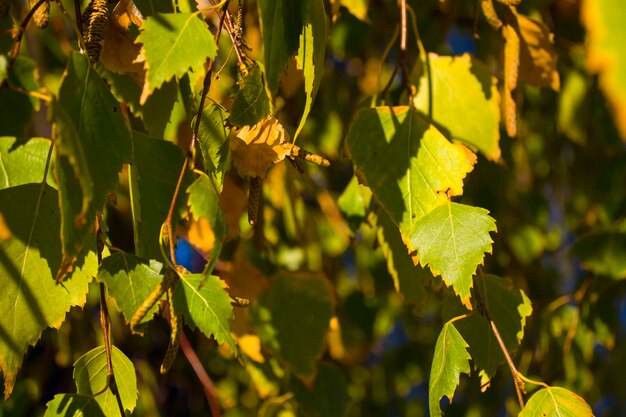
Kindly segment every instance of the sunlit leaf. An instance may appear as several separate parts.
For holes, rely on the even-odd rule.
[[[263,73],[259,66],[254,66],[243,80],[243,84],[236,96],[230,114],[229,121],[232,125],[240,127],[254,125],[270,113],[270,103],[267,95],[263,78]]]
[[[195,13],[188,13],[168,14],[164,13],[151,16],[146,19],[140,29],[141,33],[137,38],[136,42],[142,44],[142,53],[145,60],[146,78],[141,97],[140,103],[145,103],[149,95],[164,83],[175,77],[180,78],[188,71],[201,72],[207,59],[212,59],[216,56],[217,48],[214,38],[204,21]]]
[[[334,0],[339,2],[341,6],[345,7],[349,12],[360,20],[367,21],[368,5],[368,0]]]
[[[150,262],[130,254],[119,252],[102,259],[99,269],[97,279],[107,285],[108,293],[115,300],[117,305],[122,312],[128,324],[134,314],[162,279],[162,264],[154,261]],[[158,304],[150,309],[140,323],[145,323],[151,320],[153,316],[158,310]]]
[[[286,156],[290,154],[290,148],[286,146],[289,136],[277,119],[270,115],[255,125],[251,127],[246,126],[239,131],[236,136],[231,136],[230,143],[230,148],[232,152],[233,164],[241,176],[264,178],[269,167],[278,162],[282,161]]]
[[[295,2],[288,0],[258,0],[259,14],[264,51],[267,80],[270,91],[274,94],[278,89],[278,81],[289,60],[297,52],[299,45],[299,39],[303,29],[301,9],[301,2]]]
[[[228,138],[230,133],[230,129],[226,125],[228,114],[225,109],[212,101],[203,110],[198,133],[198,144],[200,148],[204,164],[205,171],[212,180],[217,190],[221,193],[224,185],[224,175],[228,154]]]
[[[626,26],[623,21],[626,14],[626,3],[619,0],[584,0],[581,7],[581,18],[587,30],[588,39],[587,62],[589,70],[600,74],[600,86],[612,105],[616,124],[624,140],[626,140],[626,54],[623,43],[626,39]]]
[[[58,101],[54,101],[52,107],[52,119],[54,123],[56,158],[56,169],[59,186],[62,227],[62,243],[64,259],[57,277],[61,279],[73,263],[74,259],[81,250],[86,235],[94,231],[95,215],[103,210],[107,195],[115,191],[118,185],[118,175],[124,163],[130,162],[132,154],[132,144],[129,126],[120,106],[106,85],[94,70],[85,56],[75,52],[69,58],[65,74],[60,89]]]
[[[95,398],[89,395],[71,394],[59,394],[54,396],[54,398],[46,404],[46,411],[43,417],[106,417],[99,405]]]
[[[370,206],[372,194],[371,190],[367,187],[359,183],[357,177],[354,175],[340,196],[337,201],[339,207],[353,233],[357,231],[360,225],[366,217]]]
[[[470,290],[472,286],[472,277],[478,266],[482,264],[485,253],[491,253],[492,243],[490,232],[496,231],[495,220],[488,215],[488,211],[482,208],[469,206],[456,203],[449,203],[438,207],[421,219],[412,238],[411,245],[417,248],[417,254],[422,266],[428,265],[435,276],[441,274],[443,281],[449,286],[451,285],[465,306],[471,309],[470,298]]]
[[[176,288],[173,299],[175,310],[183,315],[184,323],[193,329],[197,328],[208,337],[213,337],[219,345],[226,343],[234,354],[238,353],[231,333],[229,322],[233,317],[231,300],[225,288],[225,284],[222,280],[215,276],[204,274],[182,274],[181,279]]]
[[[85,302],[88,283],[97,272],[97,261],[95,253],[88,250],[95,247],[95,239],[89,241],[78,256],[72,271],[62,285],[55,285],[54,275],[61,264],[62,258],[59,232],[61,223],[57,191],[47,185],[31,183],[0,190],[0,291],[3,300],[0,305],[0,367],[4,375],[5,398],[11,394],[22,359],[28,347],[36,343],[44,329],[48,327],[59,328],[71,306],[82,306]],[[43,175],[43,165],[29,167]]]
[[[0,137],[0,189],[7,188],[23,184],[40,182],[43,178],[46,158],[52,145],[49,139],[37,138],[32,138],[24,141],[15,137]],[[30,167],[30,169],[24,169],[24,167]]]
[[[476,161],[476,155],[460,144],[452,144],[433,126],[416,112],[408,107],[380,107],[372,109],[365,109],[358,112],[346,140],[349,153],[356,166],[358,176],[373,192],[378,202],[398,226],[405,241],[411,250],[415,250],[415,236],[418,231],[417,225],[421,218],[438,206],[445,204],[449,196],[460,195],[463,191],[463,180]]]
[[[591,407],[586,403],[584,399],[569,390],[559,387],[547,387],[535,393],[530,399],[520,413],[519,417],[551,416],[568,417],[592,417],[593,413]]]
[[[460,56],[448,57],[430,53],[427,60],[420,67],[417,93],[413,101],[417,109],[431,118],[438,128],[452,139],[458,140],[480,150],[488,159],[495,160],[500,159],[499,134],[500,110],[500,97],[497,87],[497,81],[488,67],[479,60],[467,54]]]
[[[488,274],[475,279],[478,287],[473,290],[478,291],[482,304],[496,325],[504,343],[511,355],[515,354],[523,338],[526,320],[532,314],[532,306],[530,301],[522,290],[518,289],[509,281],[503,278]],[[456,322],[455,326],[469,345],[468,350],[474,363],[474,368],[479,371],[481,378],[481,385],[487,384],[495,374],[498,367],[506,361],[488,321],[479,312]],[[442,314],[445,321],[454,317],[468,312],[461,304],[456,297],[450,296],[445,299]]]
[[[460,380],[460,374],[464,373],[469,375],[470,371],[469,361],[471,358],[466,349],[468,345],[461,335],[452,323],[448,322],[443,327],[438,337],[435,348],[431,369],[429,383],[429,409],[431,417],[440,417],[442,414],[439,404],[442,397],[446,396],[451,402]]]
[[[261,294],[258,302],[251,306],[252,325],[261,338],[263,345],[283,361],[300,377],[306,380],[311,380],[315,374],[316,362],[323,352],[325,335],[329,328],[329,323],[333,314],[334,304],[332,289],[325,277],[312,273],[281,273],[272,279],[270,288]]]
[[[626,278],[626,233],[622,232],[598,232],[580,238],[575,244],[572,250],[572,254],[578,258],[584,268],[598,275],[606,275],[616,279],[622,279]]]
[[[324,2],[315,0],[307,0],[302,7],[302,11],[303,29],[300,35],[299,48],[296,57],[298,68],[303,71],[304,77],[305,93],[306,97],[304,110],[294,136],[294,142],[303,128],[320,85],[322,75],[324,71],[324,67],[327,31],[326,30],[326,16],[324,8]]]
[[[107,385],[107,360],[104,346],[99,346],[82,355],[74,364],[73,377],[77,387],[77,394],[92,395],[101,391]],[[111,348],[111,359],[117,387],[124,409],[131,413],[135,408],[138,394],[136,373],[133,364],[124,353],[115,346]],[[120,413],[117,401],[111,390],[107,389],[104,393],[97,395],[95,399],[106,417],[118,416]]]

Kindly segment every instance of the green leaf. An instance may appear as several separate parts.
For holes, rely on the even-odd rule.
[[[442,414],[439,404],[442,397],[445,396],[452,401],[455,390],[459,383],[461,372],[469,375],[470,371],[469,361],[471,358],[466,349],[468,345],[461,335],[452,323],[448,322],[443,326],[436,343],[432,364],[429,382],[429,409],[431,417],[440,417]]]
[[[310,381],[315,375],[315,363],[324,350],[325,335],[329,328],[329,323],[334,311],[334,301],[332,288],[325,277],[314,273],[281,273],[273,278],[269,289],[262,293],[257,304],[251,306],[251,315],[252,325],[266,347],[289,366],[299,377]]]
[[[41,138],[32,138],[24,141],[15,137],[0,137],[0,189],[7,188],[23,184],[41,182],[44,175],[45,164],[50,148],[52,144],[50,140]]]
[[[597,232],[580,238],[574,245],[571,253],[578,258],[584,268],[598,275],[605,275],[617,280],[626,278],[626,233],[606,231],[607,232]]]
[[[105,417],[105,415],[94,397],[88,395],[70,394],[57,394],[52,400],[47,403],[44,417]]]
[[[297,401],[300,407],[300,411],[299,415],[309,416],[330,417],[344,417],[349,400],[348,391],[348,384],[345,375],[341,369],[334,365],[323,363],[319,365],[315,380],[311,387],[308,387],[300,381],[296,379],[291,379],[291,389],[294,393]]]
[[[243,80],[243,84],[235,97],[229,119],[230,124],[240,127],[254,125],[270,113],[270,103],[267,95],[263,78],[263,72],[258,66],[254,66]]]
[[[108,194],[114,192],[118,185],[118,174],[121,170],[123,163],[130,162],[132,153],[132,143],[128,124],[117,101],[84,56],[74,52],[70,57],[60,89],[58,100],[52,103],[52,118],[55,135],[55,142],[62,222],[62,242],[64,259],[60,273],[60,278],[81,250],[86,234],[94,229],[95,214],[102,211]]]
[[[584,0],[581,7],[581,18],[587,29],[587,65],[590,71],[600,73],[600,86],[611,104],[615,121],[623,139],[626,140],[626,52],[623,46],[626,39],[626,27],[623,23],[623,19],[626,14],[626,4],[620,0]]]
[[[60,220],[57,191],[45,184],[25,184],[0,190],[0,291],[3,300],[0,304],[0,367],[4,375],[5,398],[11,394],[23,356],[29,346],[36,343],[44,329],[48,327],[59,328],[71,306],[82,306],[85,302],[88,284],[97,271],[97,260],[94,252],[87,250],[95,246],[95,239],[85,247],[75,263],[73,270],[63,285],[55,285],[54,275],[62,262],[60,235]]]
[[[167,81],[159,88],[154,90],[144,103],[140,103],[141,92],[141,86],[127,75],[114,73],[107,70],[102,64],[96,64],[94,67],[100,76],[107,81],[111,88],[112,93],[118,101],[126,103],[133,115],[141,119],[149,135],[156,138],[162,138],[166,127],[170,119],[171,112],[178,97],[178,89],[175,81]]]
[[[199,249],[209,259],[204,270],[211,272],[220,252],[223,241],[226,235],[226,224],[219,203],[219,195],[213,184],[207,175],[201,174],[187,190],[188,198],[188,206],[191,217],[191,224],[188,233],[188,237],[191,243]]]
[[[320,85],[324,69],[327,31],[326,26],[326,16],[324,8],[324,2],[316,0],[308,0],[302,6],[302,12],[303,28],[300,37],[300,43],[296,59],[298,68],[303,71],[306,98],[304,111],[296,131],[293,137],[294,142],[303,128]]]
[[[162,224],[166,217],[184,159],[183,153],[179,147],[169,142],[151,138],[134,131],[134,142],[135,154],[133,163],[129,168],[131,204],[132,208],[135,252],[139,257],[146,259],[162,259],[159,243],[159,237]],[[182,191],[193,181],[193,176],[189,172],[184,179],[179,196],[174,224],[178,218],[178,213],[183,209],[186,202],[186,197]]]
[[[467,54],[451,57],[429,53],[427,61],[420,66],[419,79],[414,82],[419,86],[413,102],[417,109],[429,116],[437,127],[448,137],[462,142],[480,150],[489,160],[500,160],[499,138],[500,102],[496,79],[488,67],[479,60]]]
[[[92,395],[101,391],[107,385],[107,364],[105,346],[99,346],[86,353],[75,361],[73,375],[77,388],[77,394]],[[121,399],[122,404],[125,410],[132,413],[136,406],[138,393],[135,369],[132,362],[116,346],[112,346],[111,353],[111,360],[117,386]],[[106,417],[118,417],[120,413],[117,401],[111,390],[108,389],[103,393],[94,397]]]
[[[358,230],[361,224],[365,219],[369,210],[372,194],[371,190],[366,186],[359,184],[357,177],[353,176],[351,180],[337,200],[339,208],[346,219],[353,234]]]
[[[593,413],[591,407],[586,403],[584,399],[569,390],[559,387],[547,387],[535,393],[530,399],[520,413],[519,417],[551,416],[568,417],[592,417]]]
[[[506,347],[511,355],[515,354],[523,338],[526,320],[532,313],[532,306],[530,301],[522,290],[518,289],[509,281],[500,277],[488,274],[475,279],[478,287],[474,289],[479,293],[482,303],[495,323]],[[464,338],[469,344],[468,350],[474,363],[474,368],[479,371],[481,378],[481,385],[487,384],[495,374],[498,366],[504,363],[505,359],[488,321],[480,314],[474,314],[454,324]],[[468,312],[461,304],[457,297],[451,296],[445,299],[442,314],[445,321]]]
[[[224,182],[224,174],[229,151],[228,138],[231,130],[225,126],[228,114],[224,108],[213,102],[203,109],[198,132],[198,144],[200,148],[204,164],[205,171],[212,181],[219,193],[221,194]]]
[[[28,126],[31,122],[34,111],[38,109],[39,105],[39,100],[26,94],[6,87],[0,88],[0,108],[10,110],[0,112],[0,136],[24,136]],[[9,81],[15,86],[27,91],[37,91],[39,88],[36,79],[35,62],[30,58],[20,54],[15,61],[8,75]]]
[[[265,60],[264,62],[266,71],[268,86],[273,95],[278,89],[280,75],[285,68],[289,60],[297,51],[299,47],[300,35],[303,30],[302,14],[300,1],[284,0],[259,0],[258,5]]]
[[[226,284],[219,277],[205,274],[182,274],[173,296],[173,302],[176,311],[182,313],[185,323],[192,329],[197,328],[208,337],[212,337],[220,344],[227,344],[236,356],[237,350],[230,329],[229,321],[234,317],[230,298],[226,288]]]
[[[416,233],[418,221],[436,207],[445,203],[449,196],[462,194],[464,178],[472,169],[477,157],[462,145],[450,143],[438,130],[411,108],[403,107],[381,107],[359,111],[347,136],[347,148],[351,158],[354,162],[360,179],[370,187],[379,203],[398,226],[410,250],[416,249],[412,244]]]
[[[394,286],[397,291],[402,294],[406,301],[415,305],[418,309],[422,307],[426,300],[426,291],[424,287],[424,283],[429,282],[432,276],[428,271],[413,262],[406,246],[403,242],[399,230],[384,211],[377,212],[377,237],[383,253],[387,261],[387,268],[394,281]]]
[[[179,80],[187,71],[201,72],[207,59],[213,59],[217,53],[217,46],[212,34],[204,21],[195,13],[163,13],[148,17],[141,26],[136,42],[143,44],[142,51],[145,58],[146,78],[141,97],[140,103],[145,103],[149,95],[164,83],[175,77]]]
[[[472,286],[472,277],[478,266],[483,263],[484,253],[491,253],[492,245],[492,240],[489,233],[496,230],[495,220],[490,217],[486,209],[449,202],[448,204],[438,207],[421,219],[417,227],[417,232],[411,237],[411,246],[416,247],[422,267],[428,265],[435,276],[440,274],[446,285],[451,286],[466,307],[471,308],[470,300],[470,290]]]
[[[163,265],[155,261],[149,262],[136,256],[121,252],[117,252],[103,259],[99,269],[97,279],[107,285],[108,292],[124,315],[126,322],[130,323],[133,315],[163,278],[161,273]],[[148,323],[158,310],[158,302],[148,312],[141,323]]]

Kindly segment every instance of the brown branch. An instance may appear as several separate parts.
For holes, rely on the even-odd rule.
[[[217,401],[218,393],[216,388],[203,366],[201,362],[187,338],[183,330],[181,331],[180,346],[186,358],[192,367],[202,386],[209,405],[212,417],[221,417],[221,412]]]
[[[14,42],[12,51],[7,70],[7,72],[10,71],[19,53],[23,36],[27,26],[32,17],[37,10],[46,0],[38,0],[31,8],[23,20],[17,28],[14,28],[13,34]]]

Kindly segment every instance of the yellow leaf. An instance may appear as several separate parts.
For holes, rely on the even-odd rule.
[[[209,221],[205,217],[201,217],[198,219],[193,219],[188,226],[187,237],[190,243],[199,250],[204,257],[209,258],[215,246],[215,235]]]
[[[126,9],[127,8],[126,1],[120,1],[113,10],[112,17],[108,20],[103,33],[103,40],[102,51],[100,55],[100,62],[109,70],[116,73],[127,74],[137,82],[142,85],[145,74],[143,63],[139,63],[140,46],[135,44],[128,30],[131,22],[136,22],[129,14]]]
[[[289,136],[277,119],[270,115],[252,127],[247,126],[241,129],[236,136],[230,138],[230,148],[232,152],[233,160],[233,164],[241,176],[264,178],[269,167],[278,162],[282,161],[286,156],[290,155],[292,146],[288,141]]]
[[[525,83],[542,87],[547,87],[552,89],[557,92],[560,87],[560,80],[557,68],[557,57],[553,41],[553,35],[545,25],[526,16],[522,15],[517,15],[518,23],[521,37],[520,56],[519,81]]]
[[[238,337],[238,344],[241,351],[248,357],[256,362],[260,363],[264,363],[265,359],[261,351],[261,344],[259,336],[256,335],[246,334]]]

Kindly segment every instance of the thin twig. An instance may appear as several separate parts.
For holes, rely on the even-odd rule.
[[[11,69],[19,53],[23,36],[27,26],[32,17],[37,10],[46,0],[38,0],[31,8],[21,23],[18,27],[14,29],[14,42],[12,51],[7,70],[7,73]]]
[[[518,401],[521,409],[524,409],[524,401],[522,391],[524,388],[524,382],[520,372],[517,369],[503,340],[495,323],[489,313],[486,304],[483,303],[479,294],[479,291],[475,290],[474,294],[476,298],[479,310],[489,323],[492,330],[501,349],[513,377]]]
[[[217,390],[194,350],[183,331],[182,330],[180,340],[180,346],[186,358],[192,367],[203,387],[203,389],[209,405],[212,417],[221,417],[221,412],[216,399],[218,396]]]
[[[103,334],[107,367],[107,379],[105,387],[101,392],[104,392],[108,387],[116,399],[121,417],[125,417],[125,413],[120,394],[116,382],[113,367],[111,353],[110,324],[110,319],[106,299],[106,289],[104,283],[99,283],[100,295],[100,323],[102,328]],[[104,247],[104,240],[102,235],[101,222],[100,216],[96,216],[96,229],[97,249],[98,265],[102,264],[102,251]],[[94,396],[99,394],[97,392]]]

